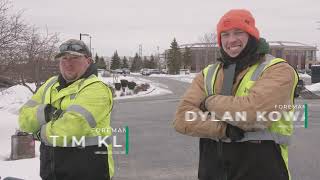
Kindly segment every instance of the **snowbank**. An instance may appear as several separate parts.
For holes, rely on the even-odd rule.
[[[320,92],[320,83],[315,83],[317,84],[308,85],[304,87],[310,91],[316,92]]]
[[[1,126],[0,137],[0,175],[2,178],[10,176],[29,180],[40,180],[39,171],[39,144],[40,143],[36,142],[36,158],[20,160],[12,161],[6,161],[10,157],[11,145],[11,135],[13,135],[18,127],[18,115],[12,113],[4,109],[0,109],[0,116],[1,118],[0,122]],[[16,110],[20,107],[17,102]],[[0,98],[2,100],[3,94]]]
[[[143,75],[142,74],[137,72],[136,73],[132,73],[131,71],[130,75],[137,75],[135,76],[139,75]]]
[[[21,107],[27,100],[31,98],[32,94],[32,92],[24,86],[20,85],[16,85],[9,88],[0,92],[0,110],[6,110],[17,115],[19,107]]]
[[[311,76],[307,74],[305,74],[299,73],[299,77],[302,78],[311,78]]]
[[[36,157],[31,159],[18,160],[14,161],[6,161],[10,157],[11,145],[11,137],[15,132],[18,127],[18,113],[19,109],[27,100],[31,98],[32,94],[26,87],[20,85],[16,85],[0,92],[0,118],[1,116],[0,125],[1,128],[0,133],[0,177],[2,178],[10,176],[29,180],[41,180],[39,173],[39,144],[40,143],[36,142]],[[150,88],[146,91],[141,92],[135,95],[118,97],[114,99],[118,99],[133,98],[147,96],[152,96],[165,94],[172,93],[168,88],[168,87],[162,84],[153,82],[139,77],[119,76],[118,81],[119,83],[121,79],[125,79],[129,81],[134,81],[138,84],[145,83],[150,83]],[[106,77],[100,77],[104,82],[111,85],[115,82],[112,77],[104,78]],[[32,83],[30,88],[36,88]]]
[[[191,83],[194,78],[198,73],[191,73],[187,75],[176,75],[160,74],[153,74],[149,76],[151,77],[163,77],[172,79],[184,82]]]

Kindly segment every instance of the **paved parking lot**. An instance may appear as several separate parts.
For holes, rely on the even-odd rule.
[[[116,174],[114,180],[148,180],[152,179],[163,180],[196,180],[197,175],[198,157],[198,139],[193,137],[184,136],[176,133],[172,127],[172,122],[176,107],[181,97],[189,84],[173,80],[160,78],[149,78],[156,82],[166,84],[173,93],[173,94],[162,96],[148,97],[137,99],[118,100],[114,108],[113,119],[113,127],[119,127],[128,126],[130,130],[130,146],[129,155],[115,155],[116,167]],[[308,104],[309,110],[308,128],[301,127],[297,127],[295,131],[293,140],[289,150],[289,164],[292,176],[292,180],[313,180],[320,179],[320,158],[319,154],[320,142],[320,121],[320,100],[311,100],[297,99],[296,104]]]

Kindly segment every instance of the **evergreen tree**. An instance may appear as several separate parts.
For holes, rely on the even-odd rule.
[[[124,58],[123,58],[121,67],[124,68],[129,68],[128,61],[128,60],[125,55]]]
[[[138,71],[143,67],[143,63],[141,57],[138,57],[140,56],[136,53],[131,65],[131,69],[130,67],[131,72],[136,72]]]
[[[118,55],[117,51],[115,51],[115,52],[111,59],[111,67],[110,67],[112,70],[119,69],[121,65],[120,62],[121,64],[120,60],[121,60],[119,56]]]
[[[180,50],[177,42],[175,38],[174,39],[171,44],[169,51],[168,56],[167,66],[169,71],[169,74],[179,74],[180,66],[181,68],[181,63],[182,59]]]
[[[151,55],[150,60],[150,68],[152,69],[156,69],[157,68],[157,64],[153,55]]]
[[[192,62],[191,49],[189,47],[185,47],[182,60],[184,69],[190,69],[191,67]]]
[[[106,69],[106,64],[103,57],[98,58],[98,61],[94,62],[96,63],[96,67],[99,69]]]
[[[94,59],[96,64],[99,60],[99,57],[97,53],[96,52],[95,58]]]
[[[144,56],[143,63],[143,68],[147,68],[150,69],[150,65],[149,61],[146,56]]]

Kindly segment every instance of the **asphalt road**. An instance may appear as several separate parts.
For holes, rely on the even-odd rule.
[[[121,127],[128,126],[130,131],[129,141],[130,146],[128,155],[114,155],[116,166],[116,172],[114,180],[154,180],[196,180],[197,176],[198,158],[199,154],[198,149],[198,138],[181,135],[175,132],[172,126],[172,122],[175,111],[180,98],[190,84],[164,78],[151,78],[147,78],[166,85],[174,94],[160,96],[139,98],[135,99],[127,99],[116,101],[112,117],[112,127]],[[309,128],[297,127],[289,151],[289,164],[292,176],[292,180],[316,180],[320,179],[320,158],[319,154],[320,142],[320,121],[320,104],[319,100],[309,100],[297,99],[296,104],[309,104]],[[118,142],[124,145],[123,139]]]

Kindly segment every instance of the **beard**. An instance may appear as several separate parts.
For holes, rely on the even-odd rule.
[[[62,74],[63,78],[67,81],[65,82],[71,82],[76,81],[79,77],[80,76],[76,73],[71,73],[63,72]]]

